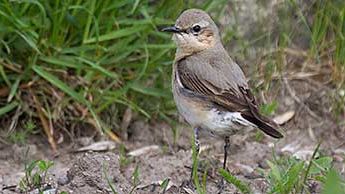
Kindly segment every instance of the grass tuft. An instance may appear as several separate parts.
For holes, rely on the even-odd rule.
[[[279,193],[283,194],[298,193],[313,193],[317,192],[311,185],[315,184],[322,185],[324,193],[334,193],[330,187],[326,187],[326,184],[329,184],[329,176],[334,176],[339,177],[334,185],[338,187],[345,184],[345,180],[341,179],[339,173],[335,172],[336,173],[332,175],[328,175],[334,173],[334,169],[332,167],[332,158],[328,156],[319,156],[319,148],[320,144],[318,144],[312,156],[308,162],[289,156],[278,158],[276,160],[267,162],[270,169],[265,178],[269,181],[270,185],[269,189],[269,193]]]
[[[0,107],[0,114],[1,118],[11,117],[17,107],[23,112],[23,118],[30,120],[46,120],[50,122],[48,138],[52,138],[55,130],[75,128],[77,124],[90,124],[102,134],[102,130],[112,131],[112,139],[119,139],[115,135],[120,134],[119,123],[124,112],[128,107],[139,113],[148,119],[163,119],[175,117],[175,108],[170,90],[170,78],[174,47],[171,41],[171,36],[158,30],[163,26],[171,25],[182,10],[191,7],[200,7],[210,11],[218,9],[225,1],[218,2],[206,1],[202,4],[197,5],[195,1],[186,2],[179,0],[173,2],[166,0],[153,4],[149,0],[137,1],[128,0],[120,1],[107,0],[103,1],[78,1],[60,0],[52,1],[37,0],[33,1],[5,1],[0,4]],[[39,119],[33,98],[36,97],[44,114]],[[106,114],[116,114],[113,120],[105,122],[101,115]]]
[[[220,169],[219,172],[222,177],[224,177],[224,181],[225,180],[229,183],[234,185],[240,192],[244,194],[248,194],[252,193],[248,185],[231,174],[227,171],[223,169]]]

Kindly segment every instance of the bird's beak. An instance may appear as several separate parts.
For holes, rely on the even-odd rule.
[[[170,26],[172,27],[167,27],[162,29],[161,31],[165,32],[178,33],[182,32],[183,31],[179,28],[175,26]]]

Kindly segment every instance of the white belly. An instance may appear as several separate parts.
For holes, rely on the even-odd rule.
[[[224,136],[231,135],[235,133],[239,130],[246,126],[251,126],[256,127],[254,125],[243,118],[239,112],[230,112],[220,111],[215,108],[209,108],[204,106],[200,106],[200,103],[196,103],[192,102],[187,98],[179,96],[178,102],[176,104],[178,109],[180,113],[188,123],[194,127],[200,127],[207,130],[216,135]],[[175,94],[175,101],[177,100]]]

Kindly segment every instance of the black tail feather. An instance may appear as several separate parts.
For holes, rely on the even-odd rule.
[[[242,113],[242,117],[254,124],[261,130],[266,134],[275,138],[281,138],[284,136],[276,129],[280,127],[275,123],[269,119],[260,115],[257,116],[261,118],[254,117],[256,116],[251,116],[243,114]]]

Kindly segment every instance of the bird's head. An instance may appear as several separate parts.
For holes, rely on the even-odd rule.
[[[177,45],[177,47],[181,52],[188,53],[193,53],[202,51],[213,47],[220,42],[219,30],[214,22],[210,16],[205,12],[201,10],[197,9],[190,9],[183,12],[178,18],[174,26],[169,27],[162,29],[162,31],[175,33],[173,35],[173,39]]]

